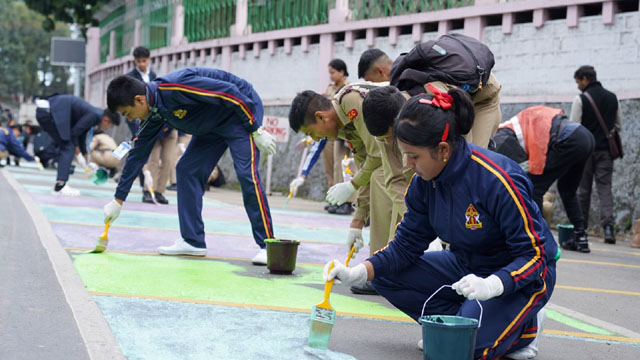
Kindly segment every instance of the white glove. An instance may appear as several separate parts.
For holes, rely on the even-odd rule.
[[[275,140],[272,135],[267,132],[261,127],[259,129],[252,133],[256,145],[260,151],[267,155],[272,155],[276,153],[276,147]]]
[[[87,168],[87,164],[86,160],[82,154],[83,153],[78,153],[75,158],[79,166],[84,169]]]
[[[334,279],[338,279],[346,286],[363,286],[367,280],[368,275],[366,267],[363,263],[351,268],[346,267],[345,265],[338,260],[333,260],[334,268],[328,271],[332,261],[329,261],[325,266],[323,270],[323,277],[324,281],[329,281]]]
[[[452,288],[460,295],[462,295],[471,300],[477,299],[481,301],[487,300],[501,295],[504,290],[502,281],[495,275],[491,275],[486,278],[481,278],[473,274],[468,274],[452,285]]]
[[[290,192],[292,193],[303,185],[305,181],[305,179],[303,176],[299,176],[290,182]]]
[[[144,179],[144,185],[150,192],[153,188],[153,179],[149,170],[145,170],[143,171]]]
[[[38,156],[34,156],[35,161],[37,165],[39,171],[43,171],[44,169],[43,164],[41,162],[40,158]]]
[[[121,206],[115,199],[110,202],[104,206],[104,222],[110,221],[112,225],[113,223],[118,217],[122,206]]]
[[[89,162],[88,165],[89,168],[93,171],[94,171],[94,172],[98,170],[99,166],[97,164],[93,162]]]
[[[352,183],[349,181],[336,184],[329,189],[327,193],[326,200],[329,204],[336,205],[341,205],[350,199],[356,191],[355,187],[351,184]]]
[[[351,248],[355,243],[354,257],[355,257],[355,253],[359,253],[358,252],[364,245],[363,243],[362,230],[357,228],[350,228],[348,234],[346,244],[349,252]]]
[[[177,146],[180,152],[180,156],[181,155],[186,151],[186,145],[183,143],[178,143]]]

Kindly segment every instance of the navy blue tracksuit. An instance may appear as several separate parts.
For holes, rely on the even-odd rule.
[[[0,151],[6,151],[13,155],[18,156],[24,158],[28,161],[36,161],[31,155],[26,152],[23,146],[15,136],[11,128],[0,127]]]
[[[81,98],[70,95],[55,95],[48,98],[50,109],[37,108],[36,113],[36,118],[43,130],[49,135],[59,148],[57,175],[57,180],[67,181],[69,176],[70,166],[75,154],[75,147],[78,146],[83,154],[87,154],[87,150],[86,137],[89,130],[100,123],[104,111],[89,104]]]
[[[549,300],[555,285],[555,258],[557,245],[532,196],[533,192],[531,181],[517,163],[500,154],[489,151],[460,140],[443,172],[435,179],[427,181],[417,176],[413,177],[405,198],[408,209],[391,242],[369,259],[374,268],[373,286],[385,298],[415,320],[419,319],[425,300],[443,285],[450,285],[471,273],[484,278],[493,274],[500,278],[504,287],[503,295],[481,302],[484,310],[481,326],[478,330],[474,357],[485,359],[497,358],[527,346],[535,337],[537,326],[536,314]],[[470,301],[450,289],[443,289],[426,305],[424,314],[456,315],[478,319],[480,310],[475,300]],[[450,251],[424,252],[437,236],[450,244]]]
[[[147,97],[150,107],[150,117],[143,121],[134,140],[134,145],[127,159],[115,197],[124,201],[136,176],[146,162],[156,140],[166,123],[180,131],[193,135],[191,142],[176,166],[179,216],[181,234],[185,241],[195,247],[206,248],[202,217],[202,198],[208,177],[226,149],[230,149],[238,179],[242,189],[244,204],[251,223],[254,239],[261,248],[265,248],[264,239],[273,237],[271,216],[258,171],[260,154],[250,134],[261,126],[263,114],[262,102],[250,83],[229,73],[220,70],[201,68],[187,68],[169,74],[147,83]]]

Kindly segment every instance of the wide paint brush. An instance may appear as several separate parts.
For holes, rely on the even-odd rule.
[[[295,191],[296,187],[295,184],[288,195],[287,200],[285,202],[283,206],[283,209],[286,209],[287,206]]]
[[[103,233],[102,235],[98,237],[98,241],[95,248],[91,251],[89,252],[92,253],[101,253],[105,251],[107,247],[108,243],[108,232],[110,225],[110,221],[105,222],[105,228]]]
[[[335,310],[330,306],[329,299],[334,280],[330,280],[325,282],[324,298],[322,302],[314,306],[311,313],[310,330],[308,341],[309,348],[327,349],[332,329],[335,319]],[[348,266],[350,260],[353,255],[356,246],[351,247],[345,266]],[[333,269],[334,265],[333,260],[329,268],[329,272]]]

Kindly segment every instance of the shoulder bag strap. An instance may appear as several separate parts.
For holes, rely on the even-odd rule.
[[[594,110],[597,118],[598,118],[600,125],[606,137],[607,136],[608,138],[609,133],[609,129],[608,129],[600,112],[593,99],[588,92],[584,91],[583,94],[587,99],[590,103]]]

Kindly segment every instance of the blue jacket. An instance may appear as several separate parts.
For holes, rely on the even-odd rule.
[[[127,159],[115,196],[117,199],[125,200],[132,183],[147,159],[156,140],[160,135],[162,128],[167,124],[182,132],[199,136],[224,133],[231,126],[242,125],[249,134],[258,129],[262,123],[262,116],[255,117],[256,109],[260,115],[262,111],[261,100],[250,83],[230,73],[221,70],[204,68],[187,68],[170,73],[147,84],[147,97],[150,107],[149,117],[143,121],[134,137],[134,144]]]
[[[0,127],[0,150],[7,151],[16,156],[19,156],[29,161],[36,161],[31,155],[27,153],[22,145],[15,136],[13,132],[10,128]]]
[[[100,123],[104,111],[91,105],[82,99],[71,95],[55,95],[47,99],[50,105],[50,111],[61,139],[67,141],[72,141],[74,145],[79,146],[83,154],[87,154],[86,141],[86,135],[89,130]]]
[[[460,140],[443,172],[435,179],[426,181],[417,176],[413,176],[405,198],[408,210],[396,231],[395,237],[387,246],[369,258],[374,267],[375,277],[397,272],[413,264],[423,253],[437,236],[450,244],[450,249],[462,265],[471,273],[484,277],[494,274],[503,281],[505,295],[515,292],[529,284],[540,280],[540,274],[546,272],[547,263],[554,261],[557,250],[556,242],[532,197],[532,183],[518,164],[504,156]]]

